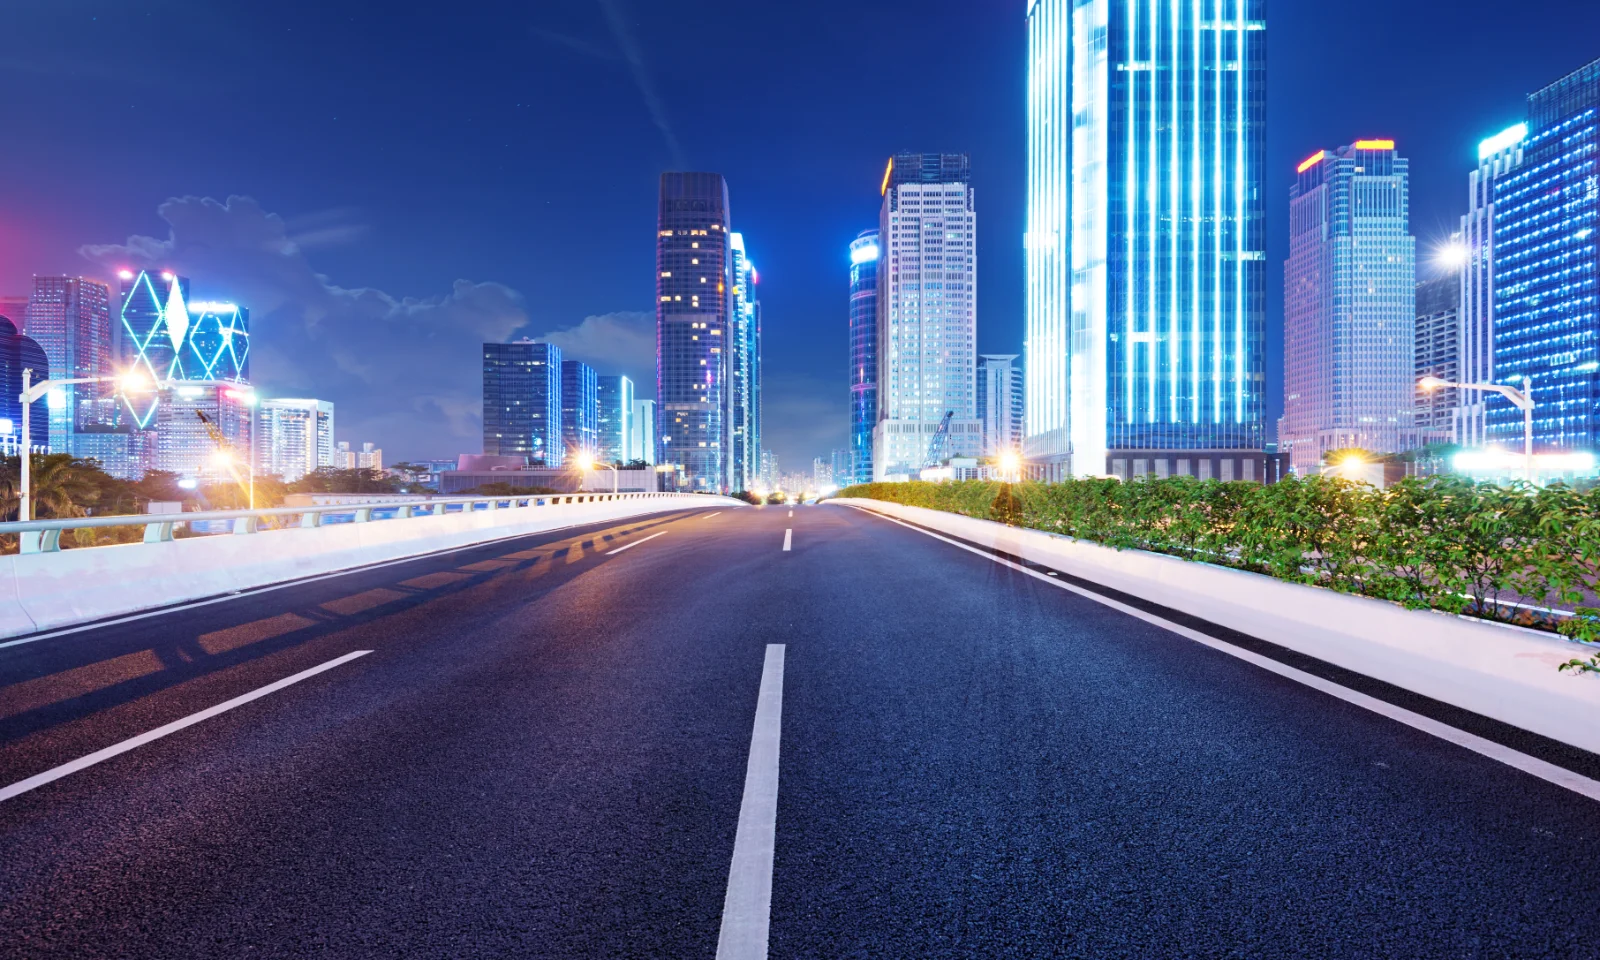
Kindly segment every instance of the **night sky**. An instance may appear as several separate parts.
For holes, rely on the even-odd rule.
[[[340,440],[379,442],[391,461],[479,451],[480,341],[545,334],[601,371],[629,373],[653,394],[653,242],[657,174],[667,168],[714,170],[729,178],[734,229],[743,231],[763,281],[767,443],[791,471],[847,441],[846,277],[848,240],[874,223],[885,157],[896,150],[970,152],[978,206],[980,351],[1021,352],[1025,0],[558,0],[446,3],[13,0],[0,13],[0,296],[26,293],[33,272],[109,276],[121,264],[173,266],[192,278],[195,297],[236,300],[252,310],[254,380],[266,396],[312,396],[336,402]],[[1600,4],[1589,0],[1401,0],[1353,7],[1283,0],[1269,5],[1270,408],[1276,417],[1287,194],[1296,162],[1319,149],[1366,137],[1393,137],[1412,162],[1413,228],[1424,253],[1454,229],[1479,140],[1522,119],[1525,94],[1600,56]]]

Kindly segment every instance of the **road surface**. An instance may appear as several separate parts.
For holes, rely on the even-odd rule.
[[[840,505],[699,510],[489,544],[0,648],[0,818],[0,958],[416,957],[713,958],[744,959],[759,940],[774,958],[1600,957],[1600,804],[910,528]]]

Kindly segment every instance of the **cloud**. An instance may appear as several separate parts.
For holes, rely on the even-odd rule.
[[[657,93],[632,30],[623,15],[622,0],[599,0],[618,47],[629,64],[636,84],[654,123],[662,134],[677,169],[686,169],[688,165],[680,145],[668,119],[664,105]]]
[[[528,321],[523,296],[503,284],[456,280],[449,291],[422,298],[398,297],[377,289],[340,287],[315,271],[305,256],[304,231],[297,238],[283,219],[247,197],[231,196],[226,202],[192,196],[169,199],[157,209],[169,228],[168,237],[132,236],[125,243],[83,246],[79,253],[106,268],[168,268],[192,279],[194,297],[230,299],[251,309],[252,379],[266,396],[311,396],[335,402],[339,439],[379,442],[392,458],[452,455],[481,448],[481,342],[508,340]]]
[[[588,317],[577,326],[534,336],[539,340],[551,342],[561,348],[563,358],[587,362],[603,375],[620,373],[629,376],[635,383],[639,396],[655,396],[656,328],[654,314],[636,311],[621,311]]]
[[[610,62],[615,62],[623,59],[618,53],[580,38],[539,28],[535,27],[529,29],[535,37],[563,47],[593,59]]]

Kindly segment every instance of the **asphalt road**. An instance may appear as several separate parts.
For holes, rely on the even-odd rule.
[[[433,957],[716,957],[767,646],[782,643],[781,755],[771,876],[770,955],[775,958],[1085,957],[1452,958],[1600,956],[1600,805],[919,532],[839,506],[707,510],[502,542],[0,649],[0,788],[361,650],[364,654],[0,803],[0,958]]]

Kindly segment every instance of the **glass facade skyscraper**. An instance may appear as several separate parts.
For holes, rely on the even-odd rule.
[[[564,360],[561,364],[561,385],[562,435],[567,457],[596,456],[598,449],[598,422],[599,418],[598,379],[595,370],[587,364],[577,360]]]
[[[760,302],[756,292],[760,276],[747,254],[742,233],[729,234],[733,301],[729,352],[730,404],[728,415],[731,445],[731,485],[733,490],[743,490],[754,486],[759,472],[761,377]]]
[[[623,375],[609,375],[597,377],[598,418],[597,423],[597,459],[603,462],[628,462],[640,456],[633,449],[633,420],[635,400],[633,380]]]
[[[677,483],[690,490],[727,491],[732,484],[729,378],[732,312],[728,190],[723,176],[714,173],[670,172],[661,175],[657,235],[657,463],[676,467]]]
[[[319,468],[335,466],[334,404],[328,401],[283,398],[260,400],[256,407],[253,437],[257,473],[264,475],[274,475],[291,484]]]
[[[1482,142],[1479,147],[1479,166],[1470,174],[1468,211],[1461,219],[1461,243],[1465,254],[1461,274],[1459,322],[1459,382],[1480,384],[1494,382],[1494,306],[1493,283],[1495,264],[1494,231],[1494,191],[1496,181],[1521,167],[1523,143],[1527,135],[1527,124],[1518,124]],[[1457,443],[1478,448],[1487,443],[1487,394],[1476,391],[1458,391]]]
[[[1530,377],[1536,406],[1532,417],[1536,450],[1596,451],[1600,445],[1600,248],[1600,61],[1596,61],[1532,95],[1520,167],[1494,180],[1493,381],[1519,387]],[[1486,403],[1487,439],[1511,449],[1520,449],[1523,427],[1522,413],[1502,397],[1492,395]]]
[[[562,360],[560,348],[552,344],[524,340],[512,343],[484,343],[483,351],[483,453],[492,456],[525,457],[532,463],[558,467],[563,463],[565,447],[562,436]]]
[[[1265,0],[1030,0],[1029,21],[1025,451],[1032,473],[1050,479],[1071,475],[1168,473],[1249,477],[1264,466],[1263,402],[1266,263],[1263,179],[1265,104]]]
[[[1021,454],[1024,429],[1024,407],[1023,374],[1016,355],[980,355],[977,376],[977,416],[983,427],[983,456],[996,457],[1009,453]]]
[[[1412,444],[1415,392],[1416,256],[1409,225],[1409,167],[1392,140],[1371,139],[1332,151],[1320,151],[1300,164],[1290,204],[1290,254],[1285,273],[1285,382],[1284,443],[1294,470],[1302,476],[1317,472],[1328,450],[1358,448],[1377,453],[1400,452]]]
[[[34,276],[25,325],[26,334],[44,350],[50,362],[49,376],[58,379],[109,376],[115,372],[109,286],[92,280],[69,276]],[[79,427],[115,425],[119,420],[114,391],[109,384],[89,384],[62,385],[50,400],[49,446],[57,452],[76,452],[72,438]],[[35,371],[38,379],[44,379],[45,371]]]
[[[877,415],[878,266],[881,256],[878,230],[870,229],[862,232],[850,245],[849,315],[851,434],[849,477],[835,477],[840,486],[872,482],[872,438]]]

